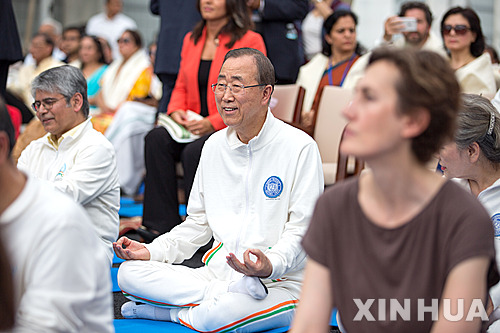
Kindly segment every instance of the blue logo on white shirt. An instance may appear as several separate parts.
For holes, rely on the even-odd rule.
[[[499,237],[500,235],[500,213],[497,213],[491,217],[493,224],[495,237]]]
[[[67,166],[66,168],[66,164],[65,162],[57,174],[55,178],[56,180],[58,179],[62,179],[64,177],[64,173],[65,173]]]
[[[283,188],[283,183],[279,177],[275,176],[272,176],[268,178],[264,184],[263,190],[265,195],[270,198],[275,198],[279,196],[282,192]]]

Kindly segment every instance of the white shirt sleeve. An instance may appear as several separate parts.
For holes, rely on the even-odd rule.
[[[279,241],[270,249],[265,253],[270,260],[273,266],[273,271],[269,278],[276,279],[281,277],[291,270],[304,265],[305,263],[306,254],[301,245],[302,238],[308,227],[316,201],[323,191],[324,185],[322,164],[317,146],[314,142],[304,148],[299,157],[297,169],[290,200],[289,213],[289,219],[285,224],[284,231]]]

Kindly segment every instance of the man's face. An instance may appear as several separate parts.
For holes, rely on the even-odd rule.
[[[75,94],[67,104],[63,94],[42,91],[38,90],[35,95],[35,104],[39,104],[36,114],[43,126],[45,130],[53,135],[58,139],[63,134],[77,125],[81,122],[81,113],[76,105],[74,98],[78,94]]]
[[[78,31],[74,30],[69,30],[64,32],[62,41],[61,46],[61,50],[67,55],[73,55],[78,54],[79,49],[80,45],[80,35]]]
[[[30,46],[30,53],[32,54],[33,58],[38,65],[42,60],[51,56],[53,48],[50,44],[46,43],[45,38],[42,36],[35,36],[32,40]]]
[[[122,10],[123,5],[122,0],[109,0],[106,5],[106,8],[108,17],[112,17],[121,12]]]
[[[227,126],[235,129],[240,139],[245,143],[248,134],[258,134],[264,120],[267,109],[267,98],[263,92],[271,87],[258,86],[244,89],[236,95],[227,87],[223,94],[215,93],[217,107],[220,115]],[[253,56],[243,56],[238,58],[230,58],[226,60],[221,69],[218,79],[218,83],[231,86],[236,85],[245,86],[258,85],[257,76],[257,68]]]
[[[423,43],[427,40],[428,36],[429,36],[430,26],[426,20],[425,13],[423,10],[415,8],[406,11],[404,17],[412,17],[416,19],[417,23],[417,31],[411,32],[404,32],[403,34],[407,43],[414,46],[421,47]]]

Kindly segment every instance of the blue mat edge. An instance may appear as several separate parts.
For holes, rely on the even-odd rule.
[[[127,217],[142,216],[143,214],[143,204],[139,202],[130,201],[126,199],[124,203],[120,202],[119,216],[123,217]],[[179,207],[179,215],[182,216],[186,216],[186,205],[184,204],[180,204]]]
[[[158,321],[143,319],[114,319],[113,324],[115,329],[115,333],[130,333],[130,329],[141,329],[141,333],[156,332],[156,329],[169,330],[167,331],[172,333],[179,332],[179,333],[186,332],[197,332],[180,324],[170,322]],[[287,326],[266,331],[261,333],[281,333],[286,332],[291,328]]]

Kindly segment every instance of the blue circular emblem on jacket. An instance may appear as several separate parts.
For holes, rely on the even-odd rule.
[[[500,213],[496,213],[498,214],[493,215],[491,219],[492,219],[494,229],[494,233],[495,237],[499,237],[500,235]]]
[[[275,198],[279,196],[282,192],[283,188],[283,183],[279,177],[275,176],[270,176],[266,181],[263,188],[264,192],[265,195],[270,198]]]

